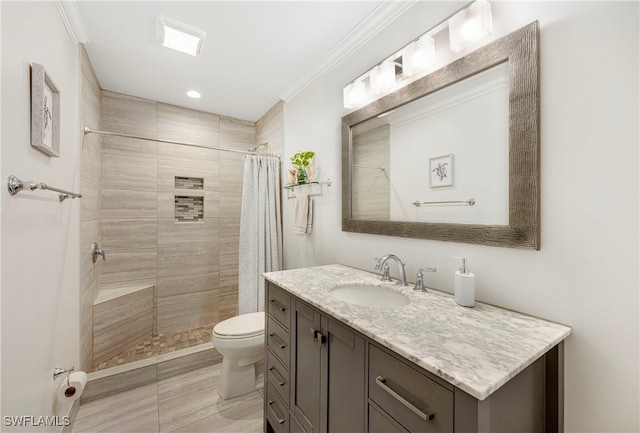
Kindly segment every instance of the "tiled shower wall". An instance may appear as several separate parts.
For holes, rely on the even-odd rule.
[[[353,151],[352,212],[353,219],[382,220],[389,220],[390,214],[390,207],[391,191],[388,171],[390,166],[390,129],[387,124],[374,129],[353,136]],[[379,169],[384,167],[384,170]]]
[[[93,364],[92,358],[93,334],[92,306],[99,289],[99,278],[102,262],[92,263],[90,251],[91,242],[101,242],[100,197],[101,148],[102,138],[98,135],[91,134],[84,136],[82,144],[82,192],[83,196],[81,200],[81,242],[80,323],[80,370],[90,371]],[[83,124],[91,128],[99,129],[101,125],[101,89],[91,64],[83,47],[81,47],[81,117]]]
[[[164,333],[218,322],[236,314],[237,300],[239,223],[242,186],[242,158],[239,154],[163,143],[105,136],[102,141],[101,212],[101,237],[107,260],[101,267],[101,291],[132,286],[154,285],[155,289],[155,333]],[[102,126],[104,130],[197,143],[202,145],[245,150],[256,144],[256,128],[254,123],[191,110],[156,102],[102,91]],[[203,196],[203,219],[194,222],[175,221],[175,196]],[[188,188],[176,188],[175,177],[203,178],[203,189],[198,191]]]

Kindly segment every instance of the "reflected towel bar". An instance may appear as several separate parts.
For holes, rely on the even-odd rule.
[[[476,203],[474,198],[471,198],[467,200],[455,201],[416,201],[411,203],[417,207],[419,207],[425,205],[432,205],[455,204],[464,204],[469,206],[473,206]]]
[[[59,193],[59,201],[61,202],[68,198],[74,199],[83,197],[81,193],[76,193],[50,186],[44,183],[38,182],[33,181],[25,182],[19,179],[16,176],[12,175],[8,179],[8,190],[11,196],[13,196],[27,187],[29,190],[33,191],[37,189],[48,190],[54,191]]]
[[[372,169],[380,170],[384,172],[386,172],[386,168],[383,166],[375,166],[359,164],[352,164],[353,167],[365,168]]]

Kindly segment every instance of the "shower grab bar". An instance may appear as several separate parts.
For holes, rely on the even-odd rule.
[[[280,155],[268,153],[261,154],[257,153],[257,149],[262,146],[268,146],[268,142],[262,143],[260,145],[256,146],[249,150],[245,151],[241,150],[217,147],[203,145],[191,142],[186,142],[157,138],[148,137],[136,135],[94,129],[84,126],[84,135],[91,134],[91,133],[101,135],[135,139],[173,144],[206,149],[230,152],[242,154],[272,156],[280,159]]]
[[[19,179],[16,176],[12,175],[8,179],[8,190],[11,196],[15,195],[19,192],[25,189],[25,187],[32,191],[38,189],[55,191],[59,193],[59,201],[61,202],[68,198],[74,199],[83,197],[81,193],[76,193],[72,192],[45,184],[46,183],[32,181],[26,182]]]
[[[474,198],[471,198],[467,200],[453,201],[415,201],[411,203],[417,207],[419,207],[423,205],[431,205],[454,204],[464,204],[470,206],[474,206],[476,202]]]

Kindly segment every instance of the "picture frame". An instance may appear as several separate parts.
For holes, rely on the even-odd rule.
[[[454,176],[453,154],[449,154],[440,156],[429,158],[429,187],[434,188],[452,186],[454,185]]]
[[[59,90],[45,69],[43,65],[33,63],[30,68],[31,80],[31,145],[40,151],[51,157],[60,157],[60,95]]]

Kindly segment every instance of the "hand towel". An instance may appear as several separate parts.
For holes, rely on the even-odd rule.
[[[296,196],[294,206],[294,219],[293,230],[294,234],[307,234],[307,228],[309,225],[309,219],[310,199],[308,194],[300,194]]]
[[[305,233],[308,234],[312,233],[313,215],[313,199],[310,197],[308,197],[308,208],[306,225],[306,229]]]

